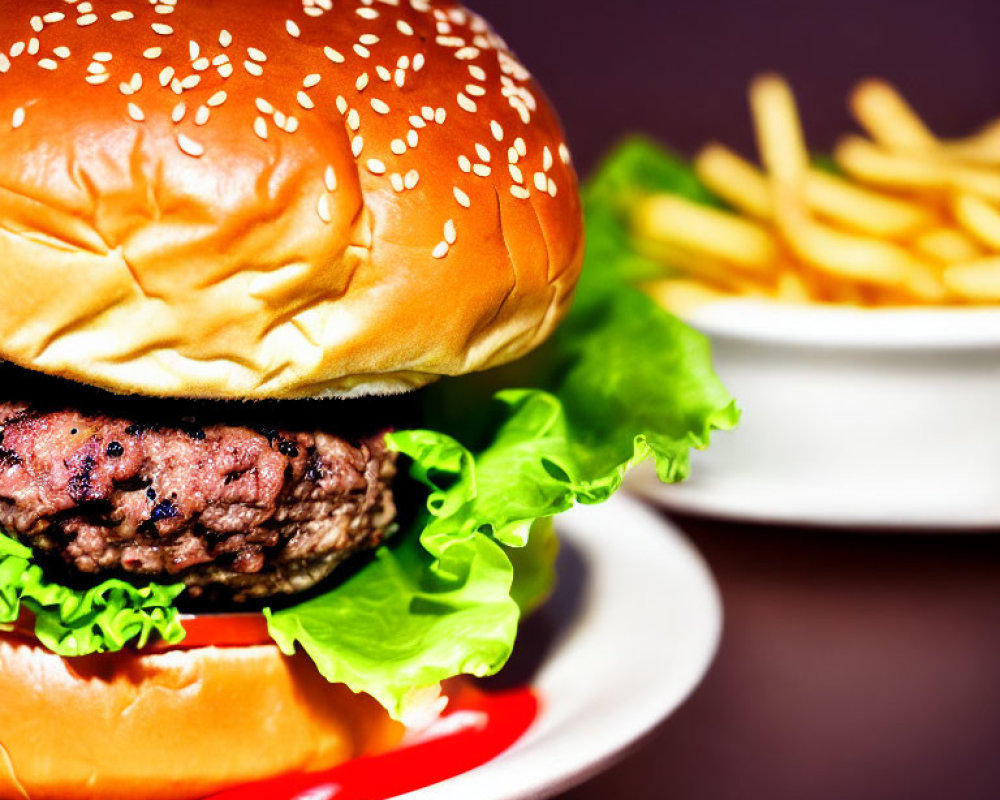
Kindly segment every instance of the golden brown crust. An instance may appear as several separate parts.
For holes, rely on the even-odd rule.
[[[26,0],[0,17],[0,54],[0,86],[0,358],[116,391],[161,395],[262,398],[399,390],[514,359],[544,340],[567,307],[582,259],[581,216],[575,178],[557,119],[535,82],[482,20],[454,3],[403,0],[399,5],[258,0],[163,4],[126,0],[109,5]]]
[[[9,635],[0,641],[0,800],[65,800],[192,800],[232,785],[294,771],[325,769],[358,755],[387,751],[398,744],[404,732],[371,697],[352,694],[345,686],[326,683],[306,656],[284,657],[274,645],[178,650],[142,656],[126,652],[67,660]]]

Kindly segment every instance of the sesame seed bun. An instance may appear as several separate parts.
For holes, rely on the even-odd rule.
[[[327,769],[353,757],[386,751],[399,744],[405,730],[368,696],[352,694],[345,686],[328,684],[305,656],[284,657],[274,645],[217,648],[205,647],[141,655],[127,652],[66,660],[15,636],[0,636],[0,796],[5,800],[193,800],[232,786],[285,773]]]
[[[327,0],[228,0],[57,4],[24,0],[0,19],[0,359],[126,394],[252,399],[396,392],[423,385],[436,377],[487,368],[518,358],[545,339],[567,308],[582,259],[581,215],[573,169],[558,121],[534,80],[481,18],[455,4],[425,0],[338,2]]]

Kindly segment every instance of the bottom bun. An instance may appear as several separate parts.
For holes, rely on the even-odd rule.
[[[326,769],[357,756],[385,751],[398,745],[405,731],[373,699],[325,681],[305,655],[286,657],[274,646],[204,647],[147,654],[125,652],[65,660],[24,639],[0,636],[0,798],[43,800],[184,800],[198,798],[224,788],[285,773]]]

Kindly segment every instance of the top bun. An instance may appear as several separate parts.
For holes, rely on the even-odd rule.
[[[547,337],[569,304],[582,258],[582,225],[576,182],[558,120],[529,74],[482,19],[457,4],[424,0],[173,0],[102,3],[22,0],[0,15],[0,359],[122,393],[247,399],[396,392],[423,385],[436,377],[487,368],[519,357]]]

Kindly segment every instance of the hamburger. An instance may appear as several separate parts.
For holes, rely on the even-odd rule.
[[[552,553],[546,519],[578,501],[599,502],[615,490],[630,463],[655,454],[665,479],[683,476],[687,450],[732,417],[728,398],[711,376],[701,341],[624,286],[580,286],[578,312],[552,337],[569,310],[583,261],[582,215],[575,174],[558,120],[532,77],[484,20],[455,3],[306,0],[55,2],[28,0],[0,20],[0,487],[0,798],[197,798],[222,788],[287,772],[317,770],[398,744],[406,730],[440,710],[439,683],[457,675],[495,673],[509,655],[520,612],[545,596]],[[670,348],[669,379],[653,381],[636,363]]]

